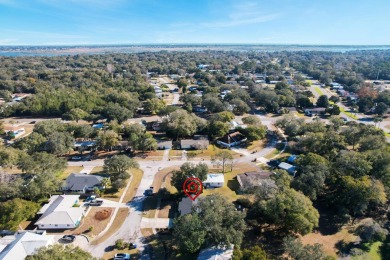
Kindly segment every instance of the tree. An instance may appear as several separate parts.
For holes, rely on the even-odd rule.
[[[227,151],[220,151],[212,158],[212,162],[218,166],[216,167],[222,166],[222,172],[225,173],[226,166],[230,164],[231,166],[231,170],[233,167],[233,157],[231,153]]]
[[[227,123],[219,121],[211,121],[208,126],[208,130],[207,131],[210,137],[213,139],[224,136],[224,135],[228,133],[230,129],[230,125]]]
[[[63,119],[68,120],[74,121],[78,122],[79,120],[87,118],[89,114],[85,111],[83,109],[77,108],[73,108],[68,112],[64,114],[63,115]]]
[[[359,235],[361,239],[365,242],[367,242],[371,243],[379,241],[383,242],[386,238],[388,231],[380,226],[378,223],[372,220],[368,220],[363,223],[355,230],[355,234]]]
[[[332,188],[327,198],[328,201],[332,201],[332,205],[338,208],[341,212],[346,212],[353,217],[352,224],[357,217],[363,215],[369,207],[374,209],[376,207],[382,205],[386,202],[386,195],[383,184],[378,180],[372,179],[366,175],[361,177],[344,176],[340,176],[331,183],[330,184]]]
[[[125,107],[117,103],[113,103],[111,102],[107,104],[102,111],[102,114],[108,121],[117,120],[119,124],[125,121],[133,116],[133,111],[132,111]]]
[[[267,258],[266,253],[263,249],[258,246],[253,246],[255,247],[247,248],[246,248],[242,250],[235,248],[233,258],[233,260],[266,260]]]
[[[74,138],[88,138],[92,137],[93,133],[94,133],[94,128],[90,125],[84,124],[78,125],[80,124],[75,124],[73,125],[72,126],[73,134]]]
[[[111,175],[110,177],[113,188],[121,188],[121,186],[123,186],[124,181],[130,177],[130,175],[127,171],[132,168],[139,168],[139,166],[138,162],[133,159],[132,159],[125,155],[115,155],[114,157],[108,158],[104,160],[104,171]]]
[[[56,132],[61,132],[65,130],[65,125],[59,120],[44,120],[46,121],[41,121],[36,123],[34,127],[34,132],[40,134],[45,137],[47,137]]]
[[[181,253],[188,253],[192,254],[197,252],[201,247],[204,244],[207,232],[204,228],[202,221],[197,214],[186,214],[188,215],[181,216],[175,220],[174,225],[174,230],[173,234],[175,242],[178,246]]]
[[[341,112],[340,107],[334,104],[332,107],[333,108],[328,108],[327,111],[330,115],[339,115]]]
[[[382,102],[381,102],[377,104],[375,108],[375,113],[379,115],[380,116],[382,116],[388,113],[389,106]]]
[[[43,247],[39,248],[35,254],[26,257],[26,260],[56,260],[65,259],[92,260],[98,260],[95,258],[89,253],[85,251],[78,247],[69,246],[65,246],[58,244],[54,245],[51,245],[47,247]]]
[[[310,99],[306,95],[298,94],[296,99],[296,103],[298,107],[302,108],[313,107],[313,104]]]
[[[329,107],[329,101],[327,96],[325,95],[321,95],[318,99],[316,104],[318,107],[322,107],[327,108]]]
[[[103,149],[112,149],[113,146],[117,146],[119,143],[119,135],[115,132],[111,130],[106,130],[108,131],[104,131],[100,132],[97,138],[97,145]]]
[[[0,230],[13,230],[15,231],[19,229],[19,224],[24,220],[34,217],[40,206],[38,203],[27,201],[17,198],[4,202],[0,202],[0,209],[1,207],[0,216]]]
[[[359,147],[359,151],[364,152],[370,150],[383,149],[386,145],[386,137],[383,135],[369,135],[371,136],[366,136],[360,139],[359,142],[360,146]]]
[[[182,165],[178,171],[173,171],[173,174],[171,179],[171,183],[178,191],[182,191],[185,180],[190,177],[194,177],[198,178],[202,181],[205,181],[207,178],[208,170],[209,170],[207,165],[208,164],[200,163],[196,165],[192,163],[187,162]]]
[[[20,153],[17,149],[11,148],[10,147],[8,148],[0,147],[0,167],[3,167],[12,166],[16,164]]]
[[[226,123],[228,123],[232,121],[235,117],[235,116],[232,112],[228,111],[224,111],[212,115],[211,118],[212,121],[220,121]]]
[[[325,181],[329,171],[330,170],[329,163],[325,158],[319,155],[311,153],[306,154],[308,155],[301,155],[297,160],[297,166],[298,170],[296,178],[292,182],[292,187],[303,192],[307,196],[312,200],[316,200],[319,193],[323,191],[325,185]]]
[[[151,151],[152,150],[156,150],[157,148],[157,142],[153,135],[149,133],[143,133],[137,140],[137,142],[133,149],[137,149],[140,150],[143,152],[147,151],[147,150]]]
[[[248,141],[250,142],[258,140],[264,139],[266,135],[266,130],[267,130],[265,126],[257,125],[259,126],[249,126],[245,128],[238,128],[238,129],[242,134],[246,136]]]
[[[195,207],[195,212],[199,213],[191,213],[194,215],[198,214],[203,223],[203,229],[207,231],[206,238],[206,244],[210,245],[231,246],[231,244],[240,245],[243,238],[243,232],[245,229],[245,213],[236,210],[235,206],[224,197],[218,194],[213,194],[200,199],[198,203]]]
[[[336,103],[340,102],[340,98],[337,96],[334,95],[330,97],[329,100],[336,104]]]
[[[47,141],[44,146],[44,149],[48,152],[57,155],[62,155],[72,150],[73,150],[74,140],[73,136],[70,134],[66,132],[54,132],[48,137]]]
[[[290,236],[283,239],[283,247],[284,251],[291,259],[298,260],[323,260],[327,259],[327,256],[324,251],[322,245],[317,243],[313,245],[303,245],[300,239],[296,239],[296,238]]]
[[[52,154],[49,154],[45,152],[35,153],[31,155],[25,154],[20,154],[17,164],[18,168],[22,170],[23,172],[33,174],[47,173],[51,173],[56,174],[62,171],[66,168],[66,161],[64,158],[60,158]]]
[[[304,235],[309,233],[318,226],[319,216],[318,211],[314,208],[310,199],[305,196],[301,193],[290,188],[286,187],[269,200],[258,200],[251,209],[250,213],[259,223],[263,223],[263,222],[276,225],[286,231],[298,233]]]
[[[234,99],[229,102],[233,107],[233,113],[236,115],[242,115],[249,112],[250,111],[250,107],[243,101],[241,99],[235,98],[237,99]]]
[[[244,124],[257,126],[262,125],[262,123],[259,117],[252,115],[242,118],[242,121]]]
[[[162,128],[166,131],[168,135],[173,136],[177,139],[180,137],[191,136],[198,132],[206,127],[206,121],[200,118],[195,115],[184,110],[176,110],[168,116],[164,118],[162,124]]]
[[[208,111],[212,113],[216,113],[224,111],[225,109],[224,105],[220,99],[216,97],[208,97],[203,100],[202,104]]]
[[[144,109],[154,115],[155,114],[159,113],[160,111],[166,107],[165,101],[157,98],[153,98],[145,101],[144,105]]]

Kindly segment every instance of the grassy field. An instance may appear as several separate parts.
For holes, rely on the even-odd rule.
[[[325,95],[323,91],[318,87],[315,86],[314,89],[319,95]]]
[[[114,220],[112,225],[105,234],[97,239],[92,241],[91,243],[92,245],[96,245],[103,242],[110,237],[116,232],[117,232],[122,225],[128,214],[129,210],[128,208],[120,208]]]
[[[190,151],[189,150],[187,154],[189,158],[201,158],[208,159],[214,156],[219,152],[223,151],[227,151],[232,154],[234,158],[238,158],[240,155],[230,150],[225,149],[221,149],[214,145],[209,145],[207,149],[202,151],[198,150]]]
[[[133,175],[129,188],[126,193],[123,200],[123,203],[126,203],[132,200],[135,195],[139,185],[142,179],[143,175],[143,171],[139,169],[132,169],[131,172],[132,177]]]
[[[337,251],[336,244],[343,240],[345,243],[354,242],[357,238],[357,236],[350,232],[348,228],[343,228],[338,232],[334,234],[330,235],[323,235],[320,233],[311,233],[302,237],[302,243],[305,244],[313,244],[318,243],[322,245],[323,245],[325,252],[329,255],[335,257],[337,257],[338,249]]]
[[[113,259],[115,255],[115,254],[120,253],[129,253],[131,257],[131,259],[139,259],[140,257],[140,253],[138,249],[134,249],[130,250],[129,249],[119,250],[115,249],[115,250],[108,252],[107,252],[103,255],[103,259],[106,260]]]
[[[80,171],[84,168],[80,166],[67,166],[63,173],[62,173],[57,177],[60,178],[61,180],[65,180],[71,173],[80,173]]]
[[[246,148],[248,151],[259,150],[260,150],[264,148],[265,141],[263,140],[256,140],[258,141],[254,141]]]
[[[345,114],[349,117],[354,118],[352,119],[358,120],[359,118],[352,113],[351,112],[347,112],[344,108],[345,107],[340,106],[340,111]]]

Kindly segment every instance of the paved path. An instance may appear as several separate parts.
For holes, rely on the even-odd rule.
[[[173,225],[173,220],[168,218],[142,218],[141,223],[141,228],[154,228],[152,229],[159,228],[171,228]]]

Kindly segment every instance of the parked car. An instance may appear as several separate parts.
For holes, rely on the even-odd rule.
[[[148,188],[150,189],[145,190],[144,195],[147,196],[152,196],[153,194],[153,187]]]
[[[91,200],[89,203],[90,206],[101,206],[103,204],[103,200],[98,200],[94,199],[96,200]]]
[[[129,249],[136,249],[137,247],[137,245],[132,243],[129,244]]]
[[[69,242],[73,242],[76,238],[76,236],[72,235],[64,235],[61,239],[62,241]]]
[[[96,195],[92,195],[88,197],[87,197],[85,201],[87,202],[91,201],[96,200],[97,196],[96,198]]]
[[[127,253],[117,253],[119,254],[115,254],[114,259],[115,260],[119,260],[130,259],[131,255]]]

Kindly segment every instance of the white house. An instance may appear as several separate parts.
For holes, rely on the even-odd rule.
[[[203,180],[203,186],[206,188],[218,188],[223,187],[224,183],[224,174],[207,174],[207,178],[204,182]]]
[[[85,213],[84,207],[77,205],[79,202],[79,195],[55,195],[50,198],[49,203],[44,205],[37,214],[41,214],[41,216],[35,224],[39,229],[72,229],[78,226],[81,220]]]
[[[290,174],[294,176],[295,176],[296,168],[296,167],[288,163],[283,162],[279,164],[278,167],[279,168],[286,171]]]
[[[25,259],[26,257],[34,254],[36,250],[42,247],[46,247],[50,245],[54,244],[53,236],[46,236],[46,232],[40,232],[42,233],[35,232],[31,232],[27,231],[25,232],[21,232],[10,236],[6,236],[0,239],[0,259],[5,260],[14,260]]]

